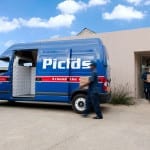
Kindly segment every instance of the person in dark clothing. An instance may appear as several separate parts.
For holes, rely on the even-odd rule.
[[[96,116],[92,119],[102,119],[103,117],[100,106],[99,102],[98,87],[98,80],[96,68],[96,64],[93,60],[90,65],[91,72],[91,76],[89,78],[88,82],[81,86],[79,87],[82,88],[86,86],[88,86],[88,93],[86,103],[86,108],[83,114],[84,117],[87,117],[90,111],[91,106],[93,107],[96,114]]]
[[[150,101],[150,83],[147,78],[148,76],[149,75],[150,75],[149,69],[150,68],[146,67],[144,73],[143,73],[141,78],[142,78],[144,86],[144,90],[145,98]]]

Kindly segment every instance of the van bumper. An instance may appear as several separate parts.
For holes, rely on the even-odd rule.
[[[99,95],[100,103],[109,103],[111,99],[111,93],[100,93]]]

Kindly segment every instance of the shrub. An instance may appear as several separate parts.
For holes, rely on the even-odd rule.
[[[118,104],[128,105],[132,105],[134,104],[133,97],[129,96],[131,95],[130,92],[128,84],[124,85],[119,85],[115,87],[113,87],[111,96],[111,100],[110,103],[113,104],[117,105]]]

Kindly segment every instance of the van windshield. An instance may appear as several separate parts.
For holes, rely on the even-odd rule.
[[[10,60],[9,57],[2,57],[4,58],[0,58],[0,73],[5,72],[7,72],[8,71],[9,63]]]

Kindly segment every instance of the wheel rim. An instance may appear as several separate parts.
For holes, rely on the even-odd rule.
[[[75,105],[76,109],[81,112],[83,112],[85,109],[85,101],[86,99],[82,97],[81,97],[77,99],[76,98]]]

